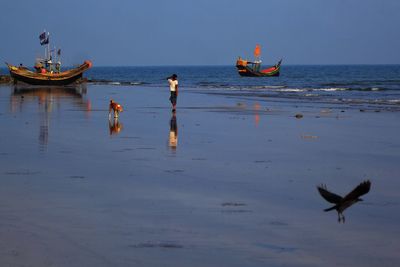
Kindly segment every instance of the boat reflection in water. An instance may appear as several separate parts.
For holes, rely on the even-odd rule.
[[[37,102],[38,106],[39,121],[40,125],[39,130],[39,143],[42,150],[46,148],[49,140],[50,121],[51,113],[55,110],[60,110],[63,103],[68,102],[74,106],[76,106],[87,115],[91,112],[91,105],[90,101],[84,97],[87,92],[86,84],[81,84],[77,86],[49,87],[50,86],[38,87],[28,86],[24,87],[16,86],[12,88],[11,100],[11,112],[15,113],[19,112],[24,113],[26,109],[30,109],[32,107],[32,103]],[[35,113],[30,110],[30,113]]]
[[[123,125],[119,120],[118,117],[115,117],[111,118],[110,116],[109,121],[109,131],[110,135],[116,135],[120,133],[122,131]]]
[[[260,104],[256,102],[253,107],[254,113],[255,123],[256,127],[258,126],[260,121],[260,117],[259,112],[261,108]]]
[[[176,112],[173,112],[173,114],[170,120],[170,124],[169,139],[169,147],[172,151],[176,151],[178,143],[178,128],[177,123]]]

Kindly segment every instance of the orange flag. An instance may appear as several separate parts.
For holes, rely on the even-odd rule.
[[[259,44],[257,44],[254,51],[254,57],[257,58],[260,56],[261,52],[261,48]]]

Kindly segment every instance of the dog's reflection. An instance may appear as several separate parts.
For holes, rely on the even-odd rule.
[[[173,112],[172,116],[170,120],[170,124],[169,139],[169,148],[174,151],[176,150],[178,143],[178,128],[177,123],[176,112]]]
[[[115,135],[119,134],[122,130],[123,128],[123,124],[119,121],[118,117],[114,117],[116,118],[109,118],[109,131],[110,135]]]

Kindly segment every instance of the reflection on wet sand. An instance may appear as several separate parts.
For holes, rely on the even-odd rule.
[[[87,115],[91,110],[91,104],[89,100],[83,98],[87,91],[86,87],[83,83],[82,85],[71,87],[43,87],[29,86],[23,87],[15,86],[13,89],[10,100],[11,113],[22,112],[23,106],[26,106],[30,103],[37,101],[38,105],[38,112],[40,117],[39,136],[39,143],[42,148],[46,148],[49,140],[49,135],[50,115],[54,108],[59,108],[62,102],[67,99],[70,100],[78,100],[72,102],[76,104],[86,112]]]
[[[176,112],[173,112],[173,114],[170,120],[170,124],[169,139],[169,147],[172,151],[176,151],[178,143],[178,128],[177,123]]]
[[[259,112],[261,108],[260,104],[256,102],[255,104],[254,102],[254,111],[255,121],[255,125],[258,126],[260,121],[260,117]]]
[[[370,191],[371,184],[372,183],[368,180],[361,183],[349,193],[344,197],[342,197],[327,190],[326,185],[316,186],[321,196],[327,201],[336,205],[331,207],[324,210],[326,212],[332,210],[336,210],[338,214],[338,222],[345,222],[345,218],[343,214],[343,211],[359,201],[364,201],[359,197],[366,194]]]
[[[110,116],[109,121],[109,131],[110,135],[116,135],[120,133],[122,131],[123,125],[119,120],[118,117],[111,118]]]

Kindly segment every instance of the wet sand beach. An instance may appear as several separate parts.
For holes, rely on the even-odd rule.
[[[65,89],[18,90],[6,85],[0,86],[0,251],[0,266],[246,266],[397,266],[399,262],[400,233],[399,192],[400,113],[373,106],[338,105],[252,97],[244,94],[234,94],[182,88],[179,95],[176,115],[171,114],[168,87],[93,85],[89,84],[87,88]],[[319,195],[316,186],[324,183],[331,191],[343,196],[364,180],[372,182],[371,192],[361,197],[365,200],[345,210],[346,223],[338,223],[336,211],[324,212],[331,205]],[[125,106],[117,121],[108,119],[108,103],[111,98]]]

